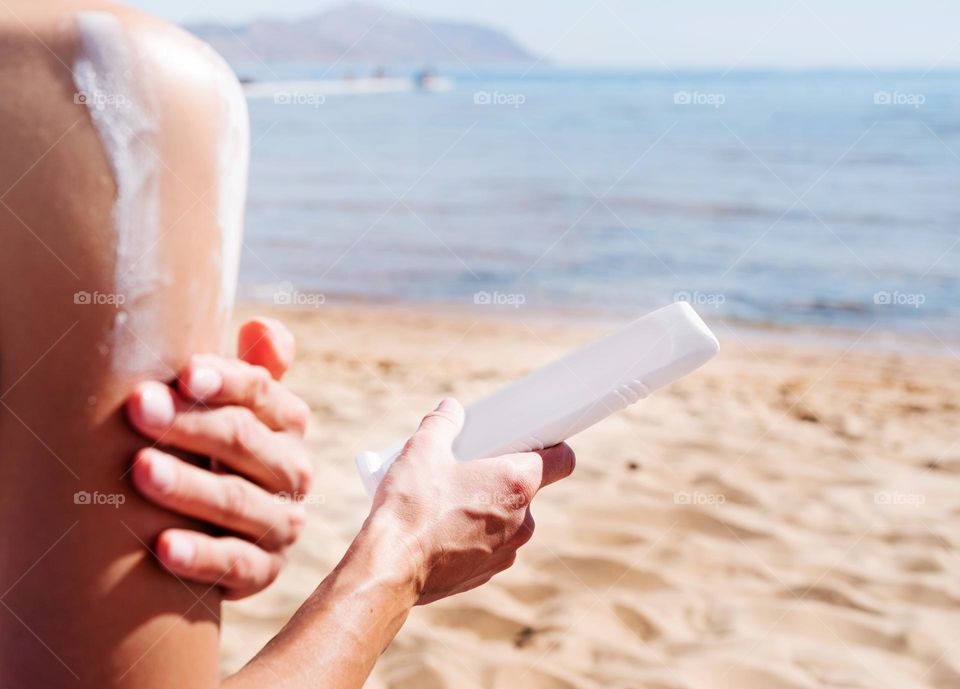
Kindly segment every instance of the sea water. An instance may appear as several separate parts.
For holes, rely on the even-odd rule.
[[[559,308],[618,317],[634,316],[676,299],[690,300],[704,317],[759,324],[810,325],[957,335],[960,290],[960,73],[816,72],[587,72],[538,67],[532,70],[440,70],[455,81],[450,92],[251,99],[253,150],[241,294],[288,304],[314,295],[313,305],[346,297],[424,301],[510,310]],[[260,80],[329,78],[353,69],[255,64],[250,72]]]

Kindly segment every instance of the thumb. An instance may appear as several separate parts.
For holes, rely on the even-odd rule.
[[[241,326],[238,336],[238,358],[250,364],[266,368],[275,380],[279,380],[286,373],[293,361],[296,347],[293,335],[282,323],[274,319],[258,317],[248,321]]]
[[[416,431],[415,436],[428,436],[434,441],[446,447],[451,447],[455,438],[461,431],[464,421],[464,410],[461,404],[455,399],[451,397],[447,397],[440,402],[437,408],[425,416]]]

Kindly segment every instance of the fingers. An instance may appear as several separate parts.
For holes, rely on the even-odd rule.
[[[234,406],[212,409],[203,409],[182,398],[167,386],[153,382],[146,382],[139,385],[127,404],[127,412],[133,425],[142,433],[158,442],[219,461],[274,492],[284,491],[298,495],[308,490],[312,468],[302,443],[292,434],[274,432],[264,424],[247,408]]]
[[[569,445],[561,444],[535,452],[519,453],[489,458],[476,463],[479,471],[486,473],[493,467],[499,480],[496,489],[499,493],[495,500],[511,508],[525,507],[530,503],[541,488],[569,476],[575,468],[575,456]],[[528,513],[527,518],[532,519]]]
[[[536,452],[515,454],[504,457],[517,465],[518,469],[528,482],[534,494],[542,488],[569,476],[575,468],[576,460],[573,450],[566,443],[562,443]]]
[[[215,537],[197,532],[175,529],[170,529],[161,533],[157,540],[156,554],[161,563],[174,574],[185,579],[225,587],[228,600],[242,598],[265,588],[276,579],[284,564],[284,555],[267,552],[252,543],[233,537]]]
[[[281,322],[271,318],[257,317],[243,324],[238,335],[238,355],[241,360],[267,369],[275,380],[279,380],[289,368],[295,356],[295,340],[292,334]]]
[[[464,410],[458,401],[451,396],[441,401],[435,410],[426,415],[421,422],[413,437],[427,437],[440,444],[449,448],[462,428],[464,420]]]
[[[562,443],[542,450],[537,453],[542,461],[542,468],[540,488],[544,487],[568,477],[573,473],[576,463],[576,457],[572,448],[565,443]]]
[[[139,452],[132,471],[133,483],[141,493],[155,504],[168,510],[252,537],[263,549],[277,550],[291,545],[299,535],[305,521],[305,511],[303,506],[292,501],[282,502],[262,489],[238,476],[218,474],[202,469],[155,449],[147,448]]]
[[[178,391],[186,398],[202,402],[206,405],[236,405],[245,407],[254,412],[261,421],[275,431],[291,430],[304,435],[309,417],[309,407],[300,398],[274,379],[266,368],[237,360],[207,354],[193,356],[178,378]]]

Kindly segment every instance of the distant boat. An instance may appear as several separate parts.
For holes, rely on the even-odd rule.
[[[324,96],[377,94],[421,91],[432,92],[445,92],[453,89],[453,81],[447,78],[430,75],[424,79],[421,75],[416,78],[396,77],[368,77],[344,79],[257,82],[243,81],[244,92],[248,98],[271,98],[276,99],[285,95],[320,95]]]

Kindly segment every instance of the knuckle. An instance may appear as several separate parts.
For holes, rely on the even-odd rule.
[[[254,591],[263,590],[276,580],[280,573],[284,561],[281,555],[273,555],[258,557],[252,552],[243,551],[235,555],[232,561],[231,572],[233,580]]]
[[[508,460],[503,460],[503,465],[501,469],[501,481],[504,491],[510,502],[510,506],[518,508],[527,506],[532,500],[536,491],[528,479],[513,463]]]
[[[295,497],[300,497],[309,491],[313,477],[313,468],[311,463],[305,459],[300,459],[290,468],[290,481]]]
[[[259,366],[250,366],[248,373],[250,377],[249,382],[249,393],[251,398],[255,400],[260,400],[265,398],[273,381],[272,377],[266,368]]]
[[[258,420],[252,411],[244,407],[237,407],[232,411],[231,420],[230,436],[228,440],[228,448],[236,454],[245,455],[252,454],[256,436]]]
[[[286,562],[286,557],[282,554],[272,554],[269,558],[267,567],[265,568],[264,575],[260,582],[261,588],[265,588],[278,578]]]
[[[431,437],[438,433],[442,435],[450,430],[455,430],[458,426],[458,421],[454,413],[446,410],[434,410],[424,416],[417,433]]]
[[[242,587],[254,591],[260,591],[267,587],[278,577],[285,559],[280,555],[261,555],[261,551],[240,550],[232,554],[229,559],[229,568],[224,579],[229,580]]]
[[[289,421],[290,425],[302,435],[305,433],[309,423],[311,412],[309,405],[300,398],[294,398],[296,399],[291,410]]]
[[[444,410],[434,410],[425,415],[424,419],[425,421],[430,420],[434,423],[448,423],[454,426],[456,422],[453,414]]]
[[[221,499],[219,507],[220,517],[225,520],[231,520],[245,515],[247,511],[247,493],[245,484],[243,479],[237,476],[229,475],[222,478],[222,488]]]
[[[506,506],[515,510],[518,510],[529,505],[533,497],[532,491],[524,480],[513,479],[506,485],[506,492],[508,499]]]
[[[261,581],[264,577],[263,571],[251,554],[245,551],[241,551],[233,554],[230,558],[228,571],[231,579],[244,582],[249,585],[259,586]]]
[[[288,547],[293,545],[301,535],[305,521],[303,512],[297,505],[289,510],[286,520],[286,528],[283,533],[282,542],[282,547]]]
[[[439,445],[433,435],[422,431],[418,431],[406,443],[404,449],[404,454],[418,456],[431,454],[435,452],[439,449]]]

